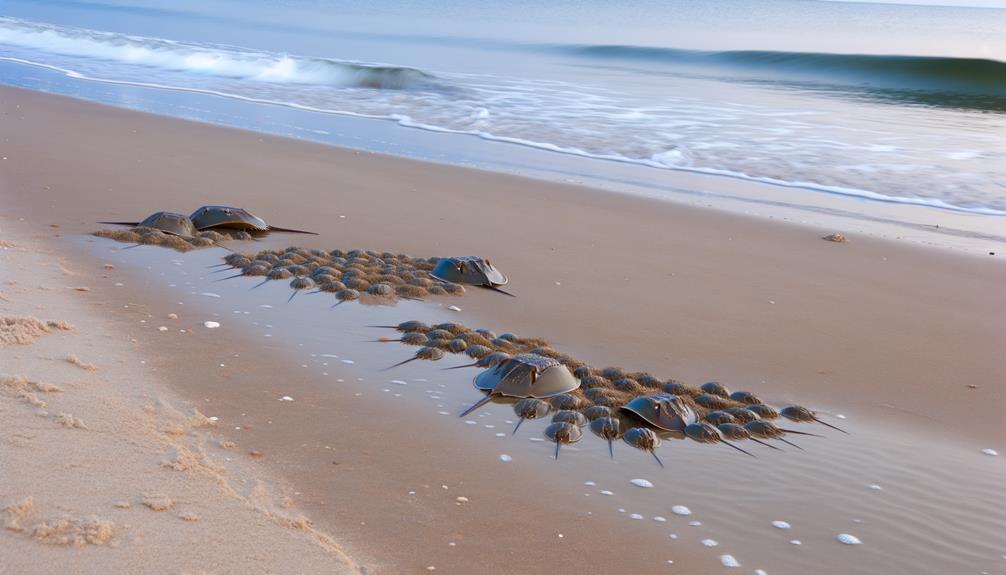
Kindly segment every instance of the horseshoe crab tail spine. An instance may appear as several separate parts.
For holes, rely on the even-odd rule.
[[[558,460],[560,445],[562,444],[558,441],[556,441],[556,445],[555,449],[554,458],[556,460]]]
[[[287,301],[287,303],[290,303],[294,297],[298,294],[298,290],[294,290],[292,294],[290,296]]]
[[[340,300],[335,303],[336,304],[331,305],[329,309],[335,308],[336,307],[344,303],[345,303],[346,300]]]
[[[521,417],[518,421],[513,430],[512,435],[515,435],[521,425],[526,418],[525,417]]]
[[[654,451],[650,451],[651,454],[654,458],[661,468],[665,468],[665,467],[658,455]]]
[[[506,295],[510,297],[516,298],[517,296],[502,289],[497,286],[485,285],[484,284],[483,288],[500,293]]]
[[[814,417],[814,421],[815,421],[820,424],[838,431],[848,435],[850,433],[849,432],[821,420],[816,417]]]
[[[753,457],[757,457],[740,447],[729,442],[721,439],[720,442],[725,444],[747,455]]]
[[[215,282],[219,282],[244,276],[246,274],[242,273],[241,273],[229,276],[219,279],[215,280]]]
[[[305,234],[312,235],[319,235],[315,232],[293,229],[273,226],[269,226],[268,231],[282,232],[289,233]]]
[[[467,415],[473,411],[479,408],[487,403],[492,400],[492,394],[487,395],[469,407],[458,416],[463,417]]]
[[[796,444],[781,437],[778,438],[778,440],[783,442],[802,451],[806,451],[803,448]]]
[[[253,286],[251,289],[256,289],[269,282],[271,280],[268,278],[266,278],[259,283]]]
[[[611,460],[613,460],[613,440],[609,438],[607,441],[608,441],[609,453]]]
[[[456,366],[445,368],[442,369],[444,370],[451,370],[477,366],[477,362],[473,363]]]
[[[806,432],[798,431],[787,429],[780,428],[780,430],[786,433],[790,433],[794,434],[814,437],[823,438],[823,436],[816,434]]]
[[[118,251],[121,251],[135,248],[139,247],[144,244],[142,244],[138,243],[133,245],[122,248]]]
[[[207,268],[211,268],[209,269],[220,267],[233,267],[229,265],[231,264],[223,263],[217,263],[219,264],[215,264],[207,266]]]
[[[776,446],[772,445],[768,443],[752,437],[751,441],[779,451],[784,451],[782,450]]]
[[[403,365],[413,361],[419,359],[418,357],[412,357],[383,369],[382,371],[387,371],[392,369]],[[338,302],[341,303],[343,302]],[[339,304],[334,304],[337,305]],[[334,307],[336,306],[331,306]]]

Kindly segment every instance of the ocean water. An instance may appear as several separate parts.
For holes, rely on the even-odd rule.
[[[480,0],[421,2],[294,0],[151,1],[5,0],[0,9],[0,82],[40,89],[99,83],[118,89],[88,92],[90,98],[140,108],[166,91],[297,111],[298,128],[330,143],[354,146],[354,140],[311,128],[326,115],[393,123],[400,134],[384,135],[385,141],[408,140],[410,129],[454,135],[452,146],[463,148],[473,139],[535,150],[532,161],[547,165],[566,155],[590,160],[592,171],[619,170],[615,164],[649,170],[652,187],[660,188],[661,172],[689,172],[756,181],[793,191],[791,203],[813,207],[829,195],[861,200],[841,211],[898,220],[891,203],[965,215],[987,238],[1006,214],[1006,8],[901,5],[799,0],[485,2]],[[217,105],[199,119],[228,124],[226,107]],[[180,108],[150,105],[144,108],[181,115]],[[269,130],[246,120],[244,127]],[[408,154],[408,146],[386,150]]]

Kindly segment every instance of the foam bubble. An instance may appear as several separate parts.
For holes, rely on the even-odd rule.
[[[859,545],[862,543],[860,539],[853,535],[846,533],[842,533],[837,536],[837,540],[842,543],[846,545]]]
[[[742,566],[733,556],[728,554],[720,555],[720,561],[723,566],[729,568],[736,568]]]

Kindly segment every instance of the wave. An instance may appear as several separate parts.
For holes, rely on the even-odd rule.
[[[841,186],[834,186],[805,181],[793,181],[776,178],[752,175],[739,171],[682,164],[684,158],[678,149],[655,155],[649,158],[634,158],[615,153],[599,154],[572,147],[562,146],[552,143],[499,135],[481,130],[462,130],[418,122],[409,116],[399,113],[383,115],[317,107],[293,102],[247,96],[209,89],[167,85],[144,82],[108,79],[84,75],[74,70],[24,59],[0,56],[1,61],[43,68],[76,79],[119,85],[193,93],[238,100],[257,104],[279,106],[310,112],[360,118],[391,121],[403,127],[433,132],[472,136],[489,141],[510,144],[579,157],[637,165],[652,168],[705,174],[788,188],[802,189],[815,192],[895,204],[910,205],[933,208],[960,213],[993,216],[1006,216],[1006,210],[983,206],[967,206],[947,202],[941,199],[884,194],[868,190]]]
[[[706,51],[627,45],[582,45],[557,47],[559,51],[570,55],[594,59],[726,69],[749,79],[792,79],[863,87],[871,87],[939,93],[1006,98],[1006,62],[988,59],[948,57],[822,53],[742,50],[738,51]]]
[[[405,89],[437,87],[437,80],[433,75],[415,68],[345,61],[325,58],[300,57],[194,44],[183,44],[167,40],[56,26],[0,17],[0,43],[65,56],[90,58],[174,71],[233,79],[275,83],[305,84],[346,88]]]

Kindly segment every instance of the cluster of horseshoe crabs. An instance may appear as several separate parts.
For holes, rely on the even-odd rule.
[[[582,439],[584,427],[608,443],[610,456],[614,457],[613,443],[619,439],[637,449],[649,452],[659,464],[663,464],[656,452],[664,440],[685,439],[707,444],[723,444],[750,456],[755,456],[739,444],[746,441],[779,451],[776,441],[801,449],[785,436],[789,434],[820,437],[816,434],[781,427],[775,422],[783,419],[798,423],[817,423],[844,433],[841,429],[823,421],[810,409],[794,404],[777,410],[748,391],[731,391],[717,381],[694,386],[673,379],[663,380],[645,372],[631,372],[615,367],[596,369],[571,356],[552,349],[546,340],[471,328],[455,323],[428,325],[418,321],[407,321],[394,326],[371,326],[398,330],[400,337],[374,340],[381,342],[397,342],[420,347],[413,356],[392,367],[418,359],[437,361],[450,353],[467,355],[474,361],[446,369],[474,367],[483,369],[474,379],[474,388],[484,395],[460,415],[466,415],[490,402],[511,404],[519,420],[514,429],[514,434],[525,419],[551,418],[544,435],[556,444],[556,459],[561,445],[574,443]]]
[[[302,290],[312,293],[332,293],[337,301],[334,305],[367,297],[372,299],[390,301],[398,298],[418,300],[428,296],[459,296],[465,293],[463,283],[506,293],[498,288],[508,280],[483,258],[472,256],[460,258],[422,258],[399,254],[356,249],[346,251],[339,249],[328,251],[295,247],[261,251],[255,254],[232,253],[226,256],[223,263],[215,267],[238,270],[236,274],[223,278],[260,277],[261,281],[255,288],[272,280],[287,281],[293,292],[287,301],[291,300]]]

